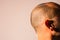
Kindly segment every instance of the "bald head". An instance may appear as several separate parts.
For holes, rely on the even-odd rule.
[[[51,20],[55,21],[54,24],[55,25],[57,25],[58,22],[55,22],[58,20],[58,16],[60,19],[60,5],[56,4],[58,3],[50,2],[46,2],[48,3],[43,3],[38,5],[32,10],[31,17],[31,23],[35,30],[37,30],[35,29],[39,26],[42,26],[46,21],[47,20]]]

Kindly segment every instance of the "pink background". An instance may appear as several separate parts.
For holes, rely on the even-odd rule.
[[[53,1],[59,3],[60,3],[60,1],[58,0],[0,0],[0,40],[37,40],[37,37],[35,32],[30,23],[30,15],[32,10],[36,5],[44,2]]]

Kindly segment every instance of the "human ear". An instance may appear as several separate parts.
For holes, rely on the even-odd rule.
[[[53,30],[54,28],[54,23],[53,25],[54,21],[52,20],[47,20],[46,19],[45,24],[49,29]]]

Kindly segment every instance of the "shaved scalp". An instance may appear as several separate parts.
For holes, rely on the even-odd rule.
[[[38,5],[32,10],[31,17],[31,23],[35,30],[37,26],[40,25],[41,25],[41,24],[45,19],[46,18],[52,19],[53,18],[56,16],[60,17],[60,5],[56,4],[58,3],[50,2],[46,2],[48,3],[43,3]]]

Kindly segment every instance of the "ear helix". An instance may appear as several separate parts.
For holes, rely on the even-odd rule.
[[[49,28],[53,27],[54,25],[53,24],[53,20],[46,20],[45,23],[45,25]]]

